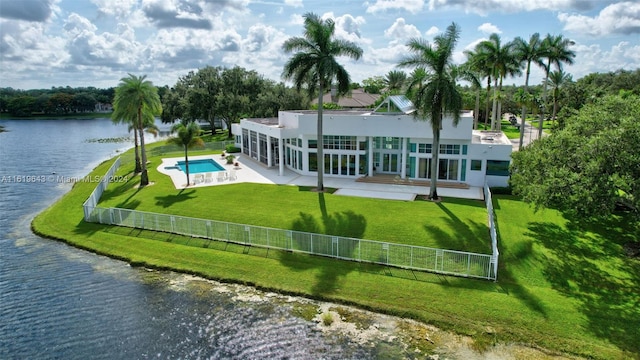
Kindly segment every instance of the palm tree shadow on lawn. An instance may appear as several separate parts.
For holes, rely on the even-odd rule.
[[[455,230],[453,234],[448,233],[441,228],[425,224],[424,229],[429,232],[439,245],[440,248],[489,254],[491,253],[491,240],[488,226],[484,223],[471,222],[470,224],[466,223],[459,218],[455,213],[448,209],[445,203],[436,203],[446,216],[444,220],[448,223],[449,227]],[[502,260],[499,262],[498,277],[498,285],[501,291],[508,295],[512,295],[523,301],[526,306],[546,317],[547,313],[540,298],[523,286],[518,284]],[[500,253],[502,258],[508,250],[499,241]],[[525,252],[519,255],[523,257],[530,255],[531,250],[529,247],[529,252]],[[469,287],[476,287],[475,283],[468,283]]]
[[[640,283],[640,261],[627,258],[623,255],[622,245],[629,235],[624,226],[611,226],[611,220],[600,224],[590,224],[570,222],[565,228],[553,223],[541,222],[529,223],[527,235],[546,248],[554,255],[544,263],[543,274],[555,290],[580,302],[579,309],[588,321],[588,329],[597,336],[606,339],[622,349],[636,354],[640,353],[640,343],[638,339],[640,324],[640,298],[638,294]]]
[[[314,215],[301,212],[298,218],[292,221],[291,230],[310,233],[332,235],[345,237],[362,238],[366,228],[366,220],[363,216],[350,211],[338,212],[330,214],[327,210],[324,193],[318,193],[319,207],[321,214],[321,219],[317,219]],[[352,271],[358,269],[359,264],[336,259],[331,261],[321,258],[313,259],[297,254],[289,254],[281,258],[281,262],[289,268],[304,271],[319,267],[316,285],[315,283],[311,292],[315,295],[324,295],[333,293],[340,287],[340,278]],[[307,238],[301,238],[294,240],[293,246],[300,249],[309,249],[310,245]],[[353,249],[343,249],[340,250],[340,257],[353,256]],[[313,246],[313,250],[320,251],[320,245],[317,241]],[[332,253],[334,244],[332,244]]]
[[[177,194],[172,194],[164,196],[155,196],[156,202],[155,206],[162,206],[163,208],[167,208],[177,203],[186,201],[191,200],[196,198],[194,189],[190,189],[189,191],[185,191],[185,189],[181,189]]]

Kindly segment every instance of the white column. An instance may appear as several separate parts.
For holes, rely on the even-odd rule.
[[[373,176],[373,166],[374,168],[373,159],[373,154],[374,150],[373,145],[373,137],[369,136],[368,139],[368,151],[369,149],[368,156],[368,172],[369,176]]]
[[[401,149],[402,147],[401,162],[401,178],[404,179],[406,178],[406,174],[407,156],[407,138],[403,136],[402,140],[402,144]]]
[[[271,143],[271,138],[273,138],[269,135],[266,135],[267,147],[267,167],[270,167],[272,162],[272,158]]]
[[[284,157],[284,143],[281,132],[279,135],[278,143],[279,155],[279,175],[282,176],[284,175],[284,162],[285,164]]]

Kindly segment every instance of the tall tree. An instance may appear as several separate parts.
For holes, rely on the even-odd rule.
[[[518,37],[514,40],[516,56],[525,69],[525,77],[524,92],[527,96],[529,92],[528,84],[530,75],[531,65],[533,63],[543,66],[542,59],[543,53],[542,41],[538,32],[530,36],[529,41],[526,41],[520,37]],[[526,106],[524,102],[522,103],[520,132],[519,139],[519,148],[523,147],[526,112]]]
[[[560,90],[567,85],[573,81],[571,75],[566,73],[562,70],[558,70],[550,73],[548,79],[549,84],[548,85],[551,89],[553,106],[552,119],[553,124],[555,125],[556,116],[557,112],[558,101],[560,96]]]
[[[385,76],[383,80],[388,92],[392,94],[399,94],[404,88],[405,84],[407,80],[407,74],[403,71],[393,70],[388,72]]]
[[[335,79],[338,91],[345,94],[349,89],[350,77],[344,67],[337,62],[336,57],[345,56],[358,60],[362,56],[363,50],[354,43],[334,38],[335,28],[335,22],[331,19],[322,20],[319,16],[313,13],[306,13],[304,17],[304,36],[290,38],[282,45],[286,53],[296,52],[287,62],[284,67],[283,78],[292,80],[298,89],[305,85],[317,84],[318,92],[317,141],[318,178],[317,191],[324,191],[323,179],[324,163],[323,149],[324,145],[323,132],[323,106],[322,102],[324,93]]]
[[[465,51],[467,58],[467,63],[472,70],[480,75],[479,80],[486,78],[487,80],[487,85],[484,118],[484,128],[486,129],[488,125],[487,123],[489,115],[489,108],[491,85],[493,71],[492,67],[489,63],[488,58],[479,44],[478,43],[473,51]]]
[[[440,130],[442,126],[444,114],[450,114],[453,119],[453,125],[457,126],[462,108],[462,97],[458,90],[455,80],[451,72],[453,60],[453,53],[460,34],[457,24],[453,23],[447,27],[446,32],[435,37],[432,45],[423,39],[411,39],[407,45],[413,54],[400,61],[399,66],[421,69],[426,78],[417,84],[417,89],[410,94],[416,108],[416,116],[430,120],[433,136],[430,192],[429,199],[438,200],[437,183],[439,164],[438,156],[439,152]]]
[[[640,97],[632,95],[626,98],[618,95],[600,98],[580,109],[577,115],[569,118],[565,128],[554,132],[551,136],[544,137],[521,150],[513,153],[510,182],[515,194],[521,195],[524,201],[532,203],[539,207],[551,207],[588,219],[592,217],[605,218],[615,211],[616,207],[621,205],[635,214],[636,219],[640,219],[640,158],[637,154],[637,150],[640,146],[640,123],[637,119],[640,112]]]
[[[495,33],[490,35],[490,39],[482,42],[478,44],[478,52],[484,57],[483,61],[491,67],[494,80],[494,89],[492,111],[492,129],[500,129],[501,117],[501,104],[500,100],[501,96],[503,80],[506,76],[510,76],[519,73],[519,63],[515,57],[514,48],[514,43],[510,42],[503,44],[501,37]]]
[[[197,122],[192,121],[186,124],[182,122],[177,123],[171,128],[172,133],[176,133],[176,136],[168,139],[167,142],[184,147],[186,177],[187,179],[187,187],[190,183],[189,173],[190,175],[188,156],[188,149],[197,146],[204,146],[204,142],[200,137],[201,129]]]
[[[542,43],[543,58],[547,60],[544,69],[546,74],[543,87],[543,106],[540,117],[539,128],[539,139],[542,135],[543,123],[546,111],[547,95],[547,84],[552,65],[555,65],[557,70],[561,70],[563,63],[569,64],[573,64],[576,53],[568,48],[574,44],[574,42],[565,38],[561,35],[555,35],[547,34]]]
[[[141,161],[140,165],[141,169],[141,175],[140,186],[144,186],[149,184],[149,180],[146,165],[146,155],[144,137],[145,124],[144,119],[149,114],[158,115],[163,111],[157,89],[150,80],[145,80],[147,75],[139,76],[129,74],[129,76],[121,79],[115,93],[113,108],[112,119],[135,119],[135,127],[138,132],[140,143]]]

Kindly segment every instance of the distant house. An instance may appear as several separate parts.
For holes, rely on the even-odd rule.
[[[361,89],[353,89],[348,94],[337,96],[334,88],[332,91],[325,94],[323,98],[323,103],[337,103],[340,107],[348,109],[365,108],[370,108],[382,96],[378,94],[370,94]],[[317,99],[314,99],[311,104],[317,104]]]
[[[412,114],[415,110],[412,103],[405,96],[389,96],[376,110],[327,110],[323,111],[324,139],[324,169],[318,169],[316,124],[317,112],[308,110],[279,112],[278,118],[258,119],[244,119],[232,126],[236,144],[245,155],[270,167],[278,167],[282,176],[285,168],[303,175],[316,175],[318,170],[323,171],[326,177],[358,178],[365,176],[391,175],[400,179],[421,181],[436,178],[441,182],[461,183],[470,186],[483,186],[486,181],[491,186],[507,186],[512,145],[504,133],[473,130],[473,115],[471,111],[462,112],[458,126],[454,128],[451,118],[444,118],[439,149],[433,149],[433,134],[429,122],[416,119]],[[433,151],[439,151],[439,174],[431,174],[430,165]]]
[[[112,104],[106,103],[96,103],[94,108],[95,112],[112,112],[113,110]]]

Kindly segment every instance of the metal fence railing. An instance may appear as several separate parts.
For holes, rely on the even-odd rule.
[[[497,232],[495,224],[495,215],[493,207],[492,199],[492,195],[489,186],[485,182],[484,189],[484,194],[487,212],[488,214],[488,222],[490,229],[490,234],[492,250],[492,257],[491,262],[492,268],[491,279],[497,280],[498,260],[499,255],[498,246],[498,239]]]
[[[492,255],[424,247],[296,231],[233,223],[211,220],[117,208],[102,208],[97,206],[97,201],[103,190],[94,192],[85,205],[85,221],[171,233],[211,240],[324,256],[346,260],[379,264],[403,268],[434,272],[443,274],[495,280],[497,254]],[[115,162],[110,172],[117,166]]]
[[[88,218],[90,218],[92,210],[97,207],[97,205],[103,193],[108,186],[120,165],[121,161],[121,157],[118,157],[109,169],[85,202],[83,203],[84,213],[84,218],[86,222]]]

